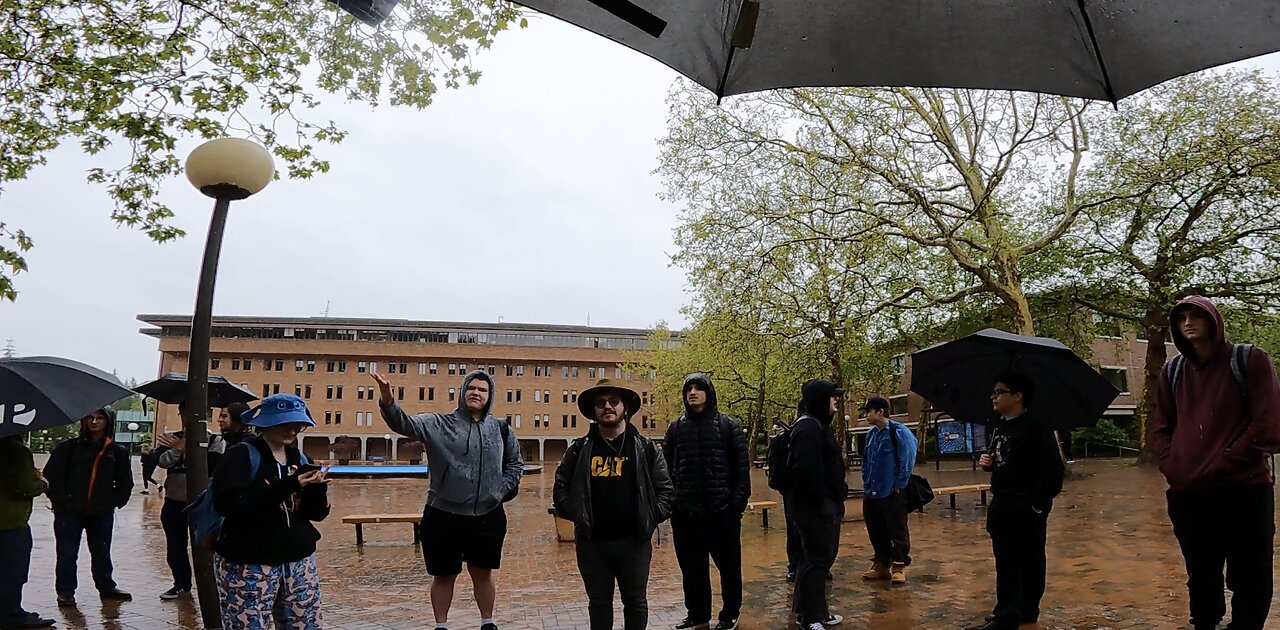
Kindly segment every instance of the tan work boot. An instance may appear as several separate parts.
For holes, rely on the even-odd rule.
[[[889,567],[875,560],[870,569],[862,574],[862,579],[867,580],[877,580],[890,579],[891,576]]]
[[[906,582],[905,571],[907,565],[895,563],[891,565],[890,574],[891,583],[896,584],[902,584]]]

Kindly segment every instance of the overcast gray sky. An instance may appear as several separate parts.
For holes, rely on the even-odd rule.
[[[677,208],[657,199],[656,140],[664,134],[667,90],[676,73],[645,56],[555,20],[541,18],[527,29],[505,32],[477,61],[484,74],[479,85],[442,93],[426,111],[329,103],[314,118],[331,118],[351,134],[341,145],[319,149],[333,170],[310,181],[276,181],[254,198],[233,204],[218,279],[215,315],[319,316],[328,304],[331,316],[583,324],[643,328],[661,320],[684,325],[679,309],[688,301],[683,274],[668,265]],[[188,237],[160,246],[139,232],[112,227],[105,192],[83,181],[90,162],[73,143],[50,155],[49,164],[4,192],[4,219],[26,230],[37,244],[27,257],[31,271],[17,277],[18,302],[0,304],[0,343],[11,337],[20,355],[62,355],[144,381],[157,375],[156,341],[138,333],[137,313],[190,313],[211,203],[182,180],[172,180],[163,193]],[[1280,56],[1254,62],[1280,73]]]

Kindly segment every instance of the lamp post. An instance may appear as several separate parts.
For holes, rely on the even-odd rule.
[[[184,168],[190,183],[204,194],[216,200],[206,241],[191,328],[186,405],[187,413],[183,420],[186,446],[186,481],[189,500],[194,500],[208,485],[208,379],[212,308],[218,261],[230,202],[247,198],[265,188],[274,176],[273,160],[265,148],[246,139],[223,138],[205,142],[190,153]],[[221,628],[220,609],[212,563],[212,553],[196,541],[192,546],[194,572],[202,619],[206,628]]]

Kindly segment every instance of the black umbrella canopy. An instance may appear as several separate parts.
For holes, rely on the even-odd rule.
[[[1044,0],[1037,2],[1006,0],[856,0],[761,1],[745,0],[521,0],[519,4],[567,21],[657,59],[721,96],[786,87],[815,86],[916,86],[1022,90],[1114,101],[1169,79],[1203,69],[1280,50],[1280,11],[1275,0]]]
[[[132,394],[115,376],[83,363],[59,357],[36,356],[0,359],[0,437],[18,434],[72,423],[95,411]]]
[[[135,392],[167,404],[179,404],[185,401],[187,396],[187,375],[183,373],[169,373],[162,377],[136,387]],[[208,381],[209,386],[208,395],[210,407],[223,408],[234,402],[248,403],[258,399],[254,394],[220,376],[209,376]]]
[[[990,396],[995,379],[1007,370],[1021,373],[1035,382],[1036,392],[1031,408],[1058,429],[1066,430],[1095,424],[1120,392],[1095,370],[1061,342],[1047,338],[1022,336],[995,329],[987,329],[977,333],[912,353],[911,389],[957,420],[973,423],[986,423],[994,417]]]

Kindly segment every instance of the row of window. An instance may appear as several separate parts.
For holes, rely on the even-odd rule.
[[[632,379],[631,373],[620,368],[561,366],[560,373],[563,378],[580,378],[584,375],[591,380],[609,378],[610,372],[615,379]],[[231,371],[252,371],[254,360],[247,358],[218,358],[210,359],[211,370],[220,370],[225,359],[228,363]],[[294,364],[296,372],[317,372],[317,361],[308,359],[295,359]],[[440,370],[440,364],[433,362],[418,362],[417,369],[418,375],[437,375]],[[348,360],[330,360],[325,362],[325,371],[329,373],[346,373]],[[387,374],[409,374],[411,363],[407,362],[387,362]],[[263,371],[284,371],[285,361],[281,359],[262,359]],[[552,365],[534,365],[532,371],[534,377],[551,377],[556,373]],[[356,372],[361,373],[378,372],[378,361],[358,361],[356,365]],[[464,375],[468,373],[468,363],[447,363],[446,368],[449,375]],[[504,365],[507,377],[524,377],[525,365]],[[496,375],[499,366],[492,364],[479,364],[475,369],[484,371],[490,375]],[[656,371],[650,369],[649,380],[656,379]]]
[[[377,386],[357,386],[357,400],[376,400],[378,396]],[[325,400],[344,400],[344,385],[330,385],[325,387]],[[432,402],[436,400],[435,387],[419,387],[417,400],[423,402]],[[551,390],[534,390],[534,404],[550,404],[552,400]],[[307,400],[311,399],[313,390],[312,385],[295,384],[294,395]],[[518,403],[523,401],[523,389],[507,389],[506,394],[506,403]],[[282,385],[265,383],[261,387],[262,397],[280,393]],[[562,404],[576,403],[578,395],[577,390],[562,390]],[[397,387],[394,392],[398,401],[405,401],[405,387]],[[448,402],[457,401],[457,388],[448,388]],[[648,391],[641,393],[643,405],[648,405],[651,401]]]
[[[290,328],[218,325],[212,331],[212,337],[240,339],[286,339],[457,344],[619,349],[647,349],[650,341],[644,336],[626,337],[589,336],[566,334],[480,333],[431,331],[401,331],[341,329]],[[160,334],[165,337],[190,337],[190,326],[167,325],[161,327]],[[680,339],[670,339],[660,343],[662,348],[679,347]]]

